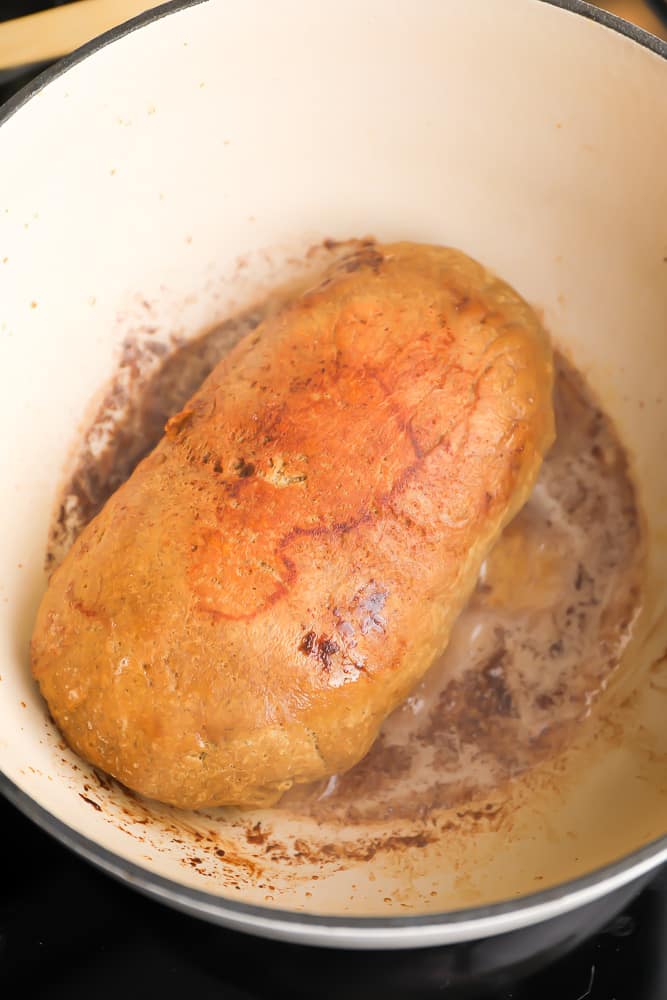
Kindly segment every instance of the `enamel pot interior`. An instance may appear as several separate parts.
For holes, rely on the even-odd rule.
[[[76,55],[6,109],[0,133],[0,462],[0,762],[4,791],[27,813],[86,857],[147,892],[208,919],[280,938],[361,947],[403,947],[451,942],[508,931],[565,912],[638,877],[667,856],[667,658],[667,500],[665,352],[667,313],[667,63],[656,39],[625,37],[616,25],[536,0],[320,2],[229,0],[167,5]],[[54,498],[89,408],[99,400],[126,342],[150,325],[153,336],[189,338],[252,303],[318,241],[367,235],[451,244],[471,253],[515,285],[542,313],[558,345],[586,373],[628,448],[645,522],[648,559],[643,611],[622,665],[594,712],[563,754],[493,796],[497,807],[428,819],[437,836],[424,836],[423,821],[397,821],[356,829],[327,828],[280,812],[183,814],[106,787],[62,745],[28,672],[28,645],[37,603],[45,585],[44,552]]]

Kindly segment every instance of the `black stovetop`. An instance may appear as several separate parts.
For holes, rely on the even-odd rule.
[[[288,997],[292,1000],[389,1000],[393,998],[448,997],[445,974],[438,976],[438,949],[395,954],[384,975],[382,959],[370,961],[360,952],[329,952],[266,941],[209,925],[171,910],[108,878],[61,846],[0,798],[0,996],[77,1000],[117,1000],[125,995],[130,1000],[150,989],[160,996],[169,991],[201,1000],[258,1000]],[[667,1000],[667,871],[666,867],[630,907],[584,945],[538,974],[515,982],[491,983],[483,998],[491,1000]]]

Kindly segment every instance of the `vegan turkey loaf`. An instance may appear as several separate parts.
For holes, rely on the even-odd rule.
[[[55,720],[72,748],[137,792],[182,807],[272,804],[295,782],[309,782],[349,768],[366,755],[385,717],[405,698],[447,643],[450,629],[475,584],[480,566],[503,527],[526,500],[553,435],[551,349],[537,317],[519,295],[468,257],[451,248],[401,243],[364,246],[329,269],[321,282],[244,338],[218,365],[183,410],[168,422],[164,437],[82,533],[50,582],[40,608],[32,642],[32,668]]]

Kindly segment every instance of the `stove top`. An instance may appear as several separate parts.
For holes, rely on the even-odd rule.
[[[203,1000],[262,1000],[280,997],[308,1000],[391,1000],[454,996],[447,987],[446,949],[383,953],[331,951],[267,941],[209,925],[155,903],[102,874],[37,828],[8,803],[0,798],[0,996],[75,1000],[133,998],[150,989],[159,996],[169,991]],[[667,871],[665,867],[627,910],[577,950],[529,979],[490,981],[487,988],[467,994],[477,1000],[667,1000]]]

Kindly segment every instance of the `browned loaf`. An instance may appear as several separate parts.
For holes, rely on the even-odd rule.
[[[514,291],[457,250],[400,243],[364,247],[330,269],[321,283],[247,336],[217,367],[182,412],[169,421],[164,438],[79,537],[50,584],[39,611],[32,644],[32,666],[51,711],[73,749],[139,793],[183,807],[271,804],[294,782],[308,782],[351,767],[368,751],[384,718],[402,701],[446,644],[452,623],[467,600],[484,558],[503,527],[526,500],[553,435],[551,349],[535,314]]]

